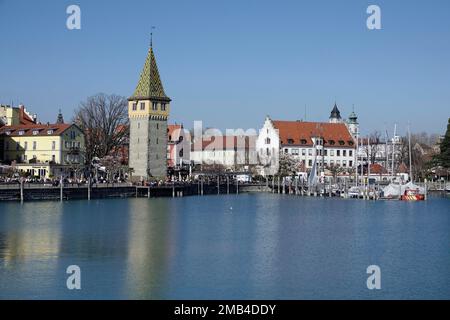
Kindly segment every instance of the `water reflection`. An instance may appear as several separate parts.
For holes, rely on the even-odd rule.
[[[151,200],[143,199],[137,199],[130,202],[127,247],[127,259],[126,290],[129,299],[162,299],[166,280],[166,271],[171,253],[169,242],[172,233],[170,229],[170,222],[171,216],[168,212],[168,202],[160,199]]]

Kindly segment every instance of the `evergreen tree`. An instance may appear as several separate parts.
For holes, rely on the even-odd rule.
[[[450,169],[450,119],[449,117],[447,128],[447,130],[444,138],[440,144],[440,154],[436,156],[437,164],[445,168]]]

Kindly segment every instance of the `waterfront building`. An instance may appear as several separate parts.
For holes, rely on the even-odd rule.
[[[170,124],[167,129],[168,135],[167,158],[167,164],[169,168],[176,169],[180,169],[184,166],[190,166],[190,135],[189,131],[184,128],[182,124]]]
[[[32,176],[37,176],[41,178],[48,178],[52,176],[68,176],[75,167],[84,164],[84,134],[80,128],[73,124],[67,124],[63,123],[55,124],[38,124],[28,124],[8,125],[0,128],[0,149],[3,150],[3,160],[6,164],[10,164],[19,171],[26,172]]]
[[[258,158],[262,167],[261,174],[266,175],[273,175],[278,174],[280,155],[288,155],[298,163],[299,170],[306,170],[310,171],[315,161],[320,171],[325,168],[338,167],[346,169],[353,169],[356,165],[356,141],[352,134],[348,125],[342,119],[336,103],[331,113],[330,122],[281,121],[273,120],[268,115],[256,141],[256,149],[258,153]]]
[[[129,165],[133,172],[133,180],[147,179],[151,177],[160,178],[166,177],[167,173],[167,121],[169,116],[171,99],[166,95],[160,77],[152,45],[150,45],[146,60],[136,88],[133,94],[128,100],[128,113],[130,122]]]
[[[204,136],[201,140],[193,142],[191,146],[191,160],[194,164],[201,165],[205,165],[220,166],[227,170],[237,170],[242,169],[256,163],[256,153],[255,149],[256,141],[256,136],[246,135],[242,135],[240,136]]]

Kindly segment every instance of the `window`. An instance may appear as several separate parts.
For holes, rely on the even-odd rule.
[[[299,149],[292,149],[292,154],[295,155],[299,155]]]
[[[353,151],[351,150],[349,150],[349,156],[352,157],[353,155]]]
[[[301,139],[301,144],[303,144],[303,145],[307,143],[308,142],[304,139]]]
[[[55,161],[56,159],[55,155],[52,155],[52,162],[57,162]]]
[[[145,104],[146,103],[142,102],[140,104],[140,110],[145,110]]]
[[[137,103],[133,103],[132,108],[133,111],[136,111],[137,109]]]
[[[20,143],[18,142],[16,142],[16,150],[17,152],[20,148]]]
[[[339,144],[342,145],[346,144],[345,143],[343,140],[339,140]]]
[[[312,160],[309,160],[308,163],[308,164],[311,168],[312,164]]]
[[[47,130],[47,134],[49,135],[53,134],[53,130],[51,129],[49,130]]]
[[[346,150],[343,150],[343,156],[346,157]]]
[[[52,141],[52,150],[55,150],[56,148],[56,142],[54,141]]]
[[[24,143],[24,150],[27,150],[28,148],[28,143],[26,140]]]
[[[286,154],[288,153],[288,149],[286,147],[284,150],[285,155]]]
[[[268,136],[265,140],[266,145],[267,144],[270,144],[271,142],[271,140]]]
[[[76,132],[75,131],[71,131],[70,133],[70,137],[73,141],[76,137]]]
[[[156,129],[159,130],[159,124],[157,122],[156,127]]]
[[[334,156],[335,154],[334,150],[330,150],[330,156]]]
[[[311,156],[312,156],[312,149],[308,149],[308,155]]]
[[[182,148],[179,152],[179,157],[183,157],[184,151],[183,153],[183,149]]]
[[[343,162],[343,167],[346,167],[347,163],[346,159],[345,161],[344,159],[343,161],[342,164]]]
[[[353,161],[349,161],[349,167],[352,167],[353,165]]]
[[[161,104],[161,109],[162,111],[166,111],[166,104],[164,103]]]
[[[270,155],[269,148],[266,148],[266,155],[269,156]]]
[[[306,154],[306,149],[302,149],[302,155],[305,156]]]
[[[139,121],[137,125],[138,129],[140,129],[140,123]]]
[[[18,134],[20,135],[24,135],[25,131],[23,130],[19,130]]]
[[[153,111],[157,110],[157,104],[158,103],[154,102],[152,104],[152,110],[155,110]]]
[[[156,138],[156,144],[159,144],[159,138]]]
[[[337,150],[336,153],[337,156],[340,156],[340,150]]]
[[[325,149],[324,152],[324,156],[327,156],[328,154],[328,150]]]
[[[35,141],[33,141],[33,150],[36,150],[37,146],[37,142]]]
[[[293,144],[294,142],[294,140],[292,139],[288,139],[288,144]]]

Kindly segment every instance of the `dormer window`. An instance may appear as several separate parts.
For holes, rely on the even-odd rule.
[[[352,146],[354,145],[353,141],[348,141],[348,143],[351,147]]]
[[[24,135],[25,131],[23,130],[19,130],[18,133],[20,135]]]
[[[345,143],[343,140],[339,140],[339,144],[342,145],[346,144]]]
[[[47,129],[47,134],[49,135],[53,134],[54,130],[53,132],[53,129],[49,129],[48,131]]]
[[[301,144],[304,145],[307,143],[306,139],[301,139]]]
[[[33,130],[32,133],[33,135],[37,135],[39,132],[39,130]]]
[[[329,144],[331,145],[335,145],[335,141],[333,140],[329,140]]]
[[[5,133],[6,135],[10,135],[11,133],[11,131],[6,131]]]
[[[293,144],[294,142],[294,140],[292,139],[288,139],[288,144]]]

